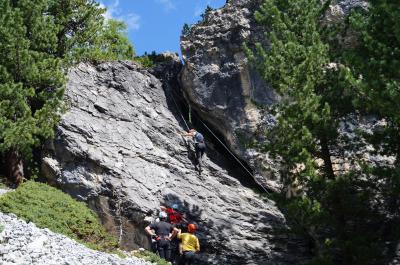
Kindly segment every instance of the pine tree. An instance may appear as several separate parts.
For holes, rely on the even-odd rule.
[[[188,25],[190,24],[185,23],[183,26],[181,33],[182,36],[185,36],[189,34],[191,29],[192,28]]]
[[[32,149],[40,145],[44,140],[53,136],[55,127],[59,120],[62,108],[62,98],[65,82],[66,67],[85,59],[98,60],[132,59],[134,54],[133,48],[126,35],[126,26],[122,22],[111,20],[105,21],[103,16],[105,9],[100,8],[98,3],[92,0],[5,0],[0,2],[0,142],[0,154],[5,159],[6,173],[9,178],[18,184],[24,176],[24,161],[30,160],[32,156]]]
[[[400,61],[400,8],[399,1],[371,0],[368,10],[359,10],[339,26],[324,25],[322,21],[326,8],[331,1],[307,0],[266,0],[256,15],[256,20],[265,26],[269,47],[264,47],[260,44],[247,47],[247,53],[265,79],[283,99],[273,109],[277,115],[277,127],[268,134],[270,141],[265,144],[265,150],[280,158],[287,169],[282,173],[290,183],[299,179],[303,195],[284,201],[290,217],[311,240],[315,246],[315,257],[311,264],[385,264],[397,244],[399,236],[398,224],[400,220],[400,177],[399,173],[400,129],[399,93]],[[338,140],[338,123],[350,115],[372,115],[384,121],[383,128],[365,136],[376,148],[376,153],[396,157],[394,165],[378,165],[349,156],[351,162],[361,165],[360,169],[340,173],[332,171],[331,150],[350,151],[355,146],[342,146]],[[348,34],[350,28],[358,40],[357,46],[349,47],[337,46],[339,38]],[[324,163],[316,163],[318,159]]]
[[[132,60],[135,54],[134,49],[127,36],[127,27],[124,22],[112,19],[110,19],[105,21],[103,27],[93,36],[91,40],[83,45],[76,45],[71,52],[71,57],[76,61],[88,60],[93,61],[116,60]]]
[[[344,95],[351,85],[351,75],[346,67],[332,60],[329,44],[324,41],[326,34],[320,24],[320,19],[325,7],[319,0],[301,0],[297,1],[267,0],[255,15],[257,21],[269,30],[266,34],[271,46],[267,48],[257,43],[255,54],[247,49],[251,59],[255,62],[257,67],[265,80],[269,82],[277,93],[282,97],[280,104],[276,106],[279,114],[277,127],[270,134],[271,141],[266,147],[273,155],[281,157],[288,170],[284,174],[288,176],[290,183],[295,178],[306,181],[320,176],[319,172],[323,172],[323,176],[328,179],[335,179],[331,158],[331,146],[335,146],[338,133],[338,120],[346,114],[346,109],[341,107],[347,102],[337,102],[336,97]],[[320,158],[323,162],[321,167],[316,162],[316,158]]]
[[[355,72],[362,77],[359,94],[364,95],[356,102],[359,108],[370,114],[378,115],[378,117],[387,121],[387,125],[385,133],[386,137],[379,136],[376,144],[385,146],[383,155],[393,155],[400,156],[400,109],[399,105],[400,99],[400,12],[400,1],[378,0],[372,0],[368,12],[357,12],[351,18],[351,26],[355,31],[360,33],[360,45],[346,53],[348,64],[352,65]]]
[[[92,0],[48,0],[49,4],[48,13],[54,17],[54,22],[56,26],[57,42],[57,48],[56,52],[58,57],[63,58],[69,56],[71,51],[76,47],[87,46],[96,36],[98,31],[102,30],[104,23],[104,19],[103,15],[106,10],[100,7],[97,1]]]
[[[31,157],[32,147],[37,146],[41,140],[52,136],[54,128],[58,121],[64,84],[65,80],[61,60],[55,57],[57,40],[56,27],[51,17],[43,15],[47,9],[47,0],[33,1],[29,0],[11,1],[1,1],[0,10],[0,131],[0,151],[6,157],[7,173],[8,177],[17,183],[21,181],[24,175],[23,168],[23,158],[27,159]]]
[[[350,27],[354,31],[359,33],[359,44],[356,48],[346,52],[347,63],[353,66],[353,72],[362,77],[358,92],[361,96],[356,102],[357,108],[369,115],[372,115],[385,122],[381,129],[368,138],[380,155],[395,158],[394,165],[375,167],[370,168],[372,174],[378,177],[377,182],[385,183],[382,193],[388,200],[387,209],[400,223],[400,203],[399,199],[400,187],[400,83],[400,1],[382,0],[372,0],[367,12],[357,11],[350,17]]]

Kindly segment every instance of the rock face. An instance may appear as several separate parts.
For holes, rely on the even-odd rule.
[[[273,191],[282,188],[277,171],[277,161],[272,161],[252,148],[252,139],[263,141],[264,131],[274,125],[274,118],[267,112],[257,107],[261,105],[268,106],[278,101],[279,97],[275,95],[273,89],[263,82],[256,70],[250,66],[242,48],[245,43],[252,49],[254,43],[259,42],[268,45],[263,34],[264,30],[257,25],[254,18],[254,13],[260,6],[263,0],[231,0],[222,8],[208,12],[202,22],[192,26],[189,32],[181,37],[181,48],[185,65],[181,77],[181,83],[187,99],[201,116],[221,133],[233,151],[251,166],[261,183]],[[332,2],[327,11],[325,19],[327,23],[339,23],[354,8],[367,8],[366,1],[356,0],[337,0]],[[356,41],[354,34],[350,33],[343,40],[343,45],[353,45]]]
[[[272,201],[262,199],[253,191],[254,185],[243,186],[236,175],[228,172],[230,168],[223,168],[227,161],[210,145],[201,176],[194,169],[191,144],[177,134],[185,129],[171,90],[182,65],[177,57],[167,56],[169,61],[152,71],[163,80],[157,78],[134,63],[126,62],[105,63],[95,66],[83,63],[69,72],[69,80],[66,94],[69,109],[60,122],[55,140],[49,144],[48,154],[43,158],[43,171],[51,183],[78,198],[87,201],[91,207],[97,211],[106,227],[120,237],[122,245],[128,249],[149,246],[149,240],[143,230],[148,220],[161,205],[179,204],[189,220],[198,224],[203,253],[201,257],[204,264],[297,264],[306,257],[304,243],[291,235],[283,215]]]
[[[62,265],[66,264],[75,265],[102,265],[106,264],[121,265],[151,265],[151,263],[135,258],[120,259],[118,256],[104,253],[92,250],[64,236],[52,232],[47,229],[39,229],[32,223],[28,223],[18,219],[13,215],[7,215],[0,212],[0,224],[5,228],[0,234],[0,260],[2,265]]]
[[[202,117],[222,134],[230,147],[236,154],[250,164],[253,169],[262,174],[264,178],[259,178],[267,188],[279,191],[280,185],[276,175],[269,171],[263,171],[264,165],[273,163],[268,158],[249,147],[251,139],[262,140],[264,129],[275,124],[272,116],[260,110],[257,106],[262,105],[270,105],[279,99],[274,92],[260,77],[256,70],[249,66],[243,47],[244,43],[251,44],[263,41],[263,31],[255,22],[253,14],[263,1],[259,0],[230,0],[223,8],[206,13],[204,21],[193,26],[188,34],[181,37],[181,48],[185,65],[181,77],[182,86],[188,100],[192,103],[193,109],[200,113]]]

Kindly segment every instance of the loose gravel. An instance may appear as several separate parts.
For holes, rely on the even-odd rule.
[[[38,228],[32,223],[28,223],[19,219],[14,214],[5,214],[0,212],[0,225],[4,226],[4,230],[0,234],[0,265],[7,265],[87,265],[151,265],[151,263],[132,257],[122,259],[115,255],[92,250],[63,235],[57,234],[47,229],[42,229]]]

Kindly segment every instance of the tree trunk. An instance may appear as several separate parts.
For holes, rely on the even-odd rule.
[[[12,183],[18,186],[22,181],[24,177],[23,160],[21,156],[18,151],[12,150],[6,155],[6,161],[7,177],[11,183]]]
[[[324,163],[324,172],[326,177],[330,179],[335,179],[335,175],[333,170],[333,166],[332,164],[330,150],[329,148],[327,139],[325,135],[323,133],[320,137],[321,153],[321,158],[323,159]]]

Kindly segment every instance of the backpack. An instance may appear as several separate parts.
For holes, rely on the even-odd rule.
[[[196,132],[196,134],[194,136],[194,142],[197,143],[204,143],[204,138],[202,134],[198,132]]]

